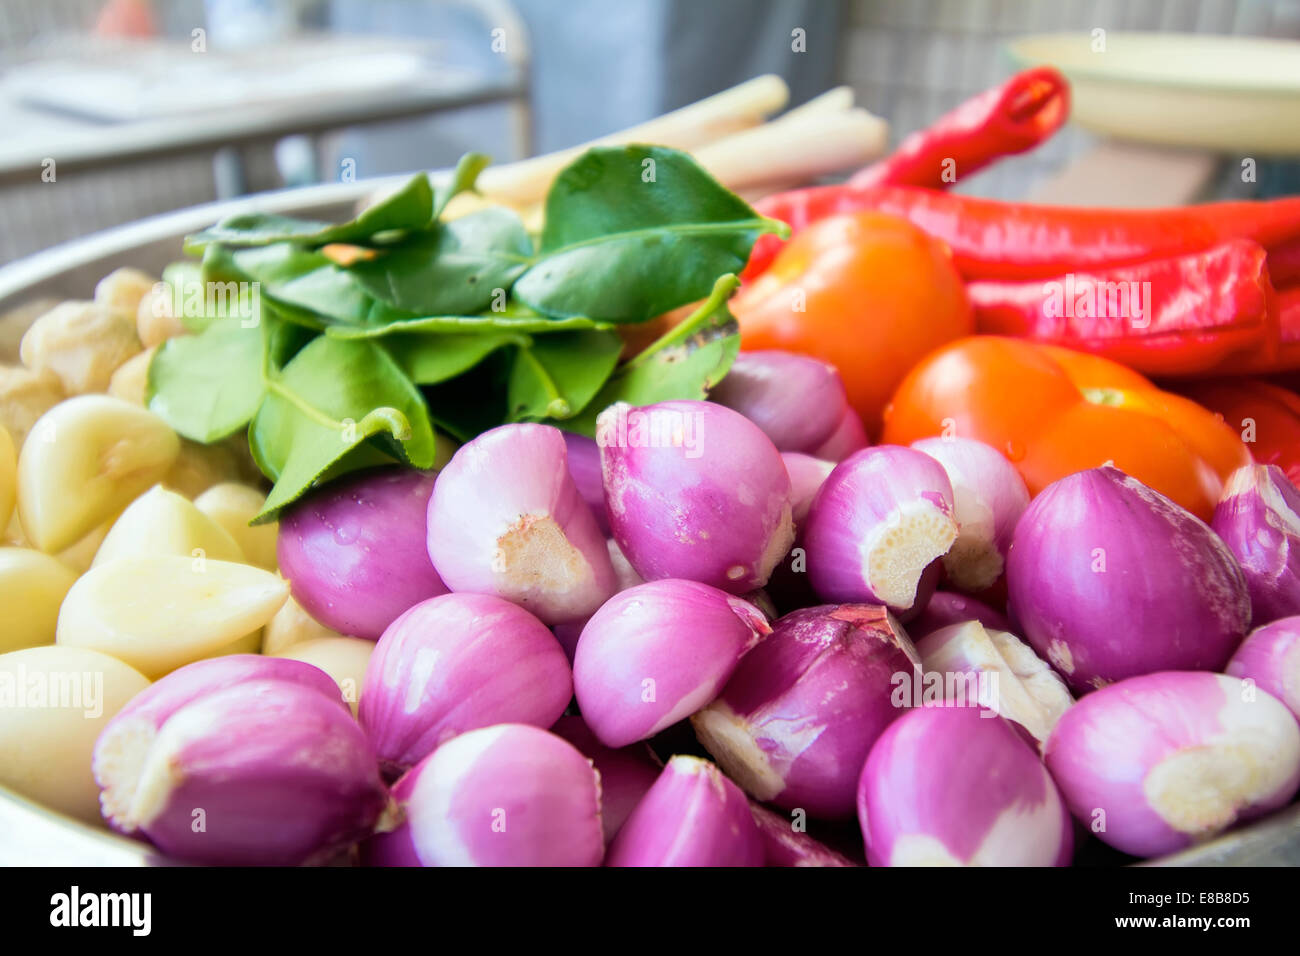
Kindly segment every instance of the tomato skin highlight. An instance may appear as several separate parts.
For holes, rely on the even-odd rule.
[[[946,434],[974,438],[996,447],[1016,465],[1033,494],[1066,475],[1110,462],[1208,522],[1228,473],[1252,460],[1247,446],[1217,415],[1184,397],[1163,391],[1132,370],[1096,356],[996,336],[975,336],[942,347],[915,366],[900,385],[886,413],[882,441],[904,445],[923,437]]]
[[[766,272],[744,288],[731,303],[742,332],[743,350],[781,349],[817,357],[839,368],[852,407],[861,415],[870,435],[879,436],[885,405],[908,369],[934,348],[973,332],[973,317],[965,289],[945,246],[900,218],[872,212],[827,218],[809,227],[789,242]]]

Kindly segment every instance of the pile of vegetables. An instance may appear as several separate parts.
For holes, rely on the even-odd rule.
[[[352,221],[337,225],[260,214],[234,216],[187,239],[186,250],[202,255],[201,265],[174,267],[170,279],[174,286],[257,288],[256,302],[203,302],[196,315],[177,310],[193,335],[167,341],[149,365],[148,406],[185,437],[207,444],[246,428],[251,455],[274,486],[259,520],[269,520],[317,481],[392,460],[427,470],[438,461],[434,427],[462,441],[502,421],[550,421],[590,435],[596,411],[615,401],[649,402],[662,398],[701,396],[725,374],[739,343],[725,303],[757,237],[786,227],[761,217],[678,150],[632,146],[595,148],[561,171],[547,195],[545,226],[535,243],[514,211],[493,206],[445,222],[441,217],[451,199],[471,189],[487,158],[470,153],[436,195],[423,173]],[[627,362],[618,362],[624,346],[618,327],[647,321],[689,303],[700,303],[692,314]]]
[[[953,155],[969,170],[1043,140],[1065,120],[1069,93],[1055,71],[1036,70],[960,108],[846,185],[759,203],[799,232],[764,271],[765,248],[785,234],[675,150],[631,145],[590,150],[558,175],[536,241],[505,208],[448,215],[451,198],[472,188],[484,161],[468,156],[439,191],[422,176],[341,226],[258,215],[222,221],[187,243],[202,260],[172,267],[161,286],[115,272],[89,302],[42,316],[23,345],[29,375],[53,377],[60,395],[17,435],[0,427],[0,518],[22,536],[0,551],[0,591],[19,612],[0,639],[0,782],[53,808],[148,843],[173,859],[214,864],[737,866],[1068,865],[1099,841],[1121,858],[1158,858],[1292,803],[1300,787],[1300,409],[1277,382],[1239,390],[1211,380],[1170,392],[1141,375],[1237,354],[1250,320],[1274,324],[1275,283],[1299,220],[1286,202],[1117,219],[1084,242],[1085,222],[1009,212],[1006,247],[977,236],[934,164]],[[1174,340],[1059,337],[1025,326],[977,336],[996,288],[1077,265],[1103,277],[1123,268],[1171,283],[1224,268],[1213,294],[1261,295],[1264,315]],[[256,302],[160,309],[191,283],[259,283]],[[94,701],[32,703],[73,675],[99,681]],[[177,469],[199,453],[249,454],[264,482],[239,463]],[[75,323],[105,329],[103,349],[58,347]],[[1260,447],[1238,434],[1233,416],[1259,408]],[[816,336],[858,318],[864,340]],[[1204,249],[1168,246],[1174,236],[1214,239]],[[810,224],[822,210],[871,206]]]

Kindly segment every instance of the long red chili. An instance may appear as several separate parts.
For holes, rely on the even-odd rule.
[[[988,200],[905,186],[862,188],[828,185],[778,194],[755,204],[761,213],[788,221],[796,231],[808,223],[831,215],[870,209],[901,216],[949,245],[959,270],[967,279],[1042,280],[1074,270],[1091,270],[1196,252],[1232,238],[1249,238],[1270,249],[1300,239],[1300,196],[1263,201],[1221,202],[1165,209],[1116,209],[1049,206]],[[782,241],[766,236],[755,247],[745,277],[763,272]]]
[[[1070,115],[1070,85],[1059,71],[1051,66],[1035,66],[968,100],[923,129],[907,136],[890,155],[855,174],[848,182],[862,190],[869,186],[926,186],[941,190],[1001,157],[1029,150],[1057,131]]]
[[[969,99],[927,127],[906,136],[892,154],[855,174],[848,183],[860,188],[882,185],[910,185],[942,189],[952,184],[957,177],[965,178],[1000,157],[1028,150],[1050,137],[1068,119],[1070,104],[1069,86],[1064,76],[1054,68],[1045,66],[1022,71],[1001,85]]]
[[[1292,286],[1277,290],[1275,307],[1277,317],[1278,335],[1276,349],[1271,352],[1264,350],[1239,355],[1226,360],[1217,370],[1223,374],[1272,374],[1300,371],[1300,286]]]
[[[983,333],[1018,336],[1104,356],[1152,376],[1201,374],[1214,371],[1230,359],[1269,353],[1278,339],[1277,312],[1263,248],[1253,240],[1231,240],[1201,252],[1091,272],[1068,273],[1051,279],[1016,282],[984,280],[970,282],[966,287],[975,311],[977,330]]]
[[[1276,287],[1281,287],[1300,283],[1300,239],[1289,241],[1270,249],[1268,262],[1270,275]]]

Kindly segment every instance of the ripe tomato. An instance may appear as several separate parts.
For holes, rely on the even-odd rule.
[[[1255,460],[1261,464],[1276,464],[1285,472],[1293,483],[1300,487],[1300,394],[1275,384],[1251,379],[1226,379],[1218,381],[1189,385],[1184,390],[1191,398],[1224,418],[1226,426],[1238,432],[1249,447]]]
[[[973,332],[973,318],[964,287],[945,246],[902,219],[871,211],[823,219],[794,236],[767,271],[738,293],[731,306],[740,323],[743,350],[780,349],[814,356],[837,366],[843,378],[850,401],[871,434],[879,435],[884,407],[907,371],[932,349]]]
[[[1245,445],[1216,415],[1186,398],[1159,390],[1142,376],[1109,360],[1015,339],[979,336],[960,340],[936,351],[916,366],[899,387],[885,415],[884,441],[903,445],[922,437],[945,434],[971,437],[999,448],[1017,467],[1033,495],[1065,475],[1109,462],[1208,521],[1227,475],[1251,459]]]

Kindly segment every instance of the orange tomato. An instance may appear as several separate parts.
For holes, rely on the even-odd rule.
[[[733,298],[731,308],[740,323],[744,350],[781,349],[814,356],[835,365],[842,375],[851,405],[859,412],[869,432],[879,435],[883,410],[897,385],[916,362],[936,347],[973,332],[972,312],[961,280],[946,247],[903,219],[871,211],[824,219],[795,235],[765,272]]]
[[[997,447],[1016,465],[1033,495],[1063,476],[1109,462],[1208,521],[1226,476],[1251,459],[1244,443],[1217,416],[1188,399],[1161,390],[1137,373],[1106,359],[1015,339],[981,336],[960,340],[940,349],[918,364],[902,382],[885,414],[883,441],[902,444],[939,433],[972,437]]]

